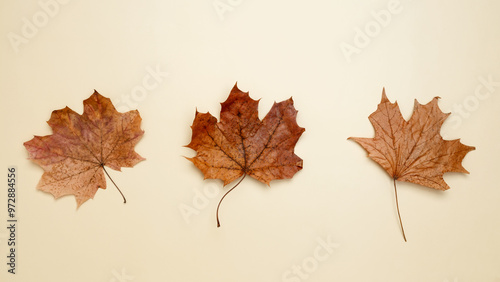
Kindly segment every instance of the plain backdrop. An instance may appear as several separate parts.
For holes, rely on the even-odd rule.
[[[220,0],[118,1],[43,0],[0,2],[0,57],[1,173],[0,208],[0,281],[104,281],[235,281],[246,282],[355,281],[500,282],[500,196],[498,160],[500,153],[500,1],[308,1]],[[46,122],[53,110],[69,107],[79,113],[83,111],[82,103],[95,90],[110,98],[120,111],[138,109],[143,119],[144,136],[135,150],[147,159],[132,168],[109,172],[129,200],[125,205],[111,183],[77,210],[73,195],[56,200],[51,195],[35,189],[43,170],[29,160],[23,143],[34,137],[52,134]],[[183,145],[189,144],[195,111],[209,112],[219,118],[220,106],[235,83],[259,102],[259,115],[262,119],[273,103],[293,97],[298,113],[298,124],[306,129],[294,152],[304,160],[304,168],[291,179],[273,181],[269,187],[248,177],[228,196],[221,207],[221,228],[216,228],[215,211],[218,201],[227,188],[219,180],[203,180],[202,173],[183,157],[196,155]],[[384,86],[390,101],[397,101],[405,118],[410,118],[415,99],[425,104],[438,95],[441,110],[453,113],[440,130],[443,137],[476,147],[462,162],[470,174],[449,173],[444,176],[451,189],[444,192],[408,183],[398,183],[399,203],[408,241],[404,243],[398,222],[391,179],[381,167],[366,156],[366,152],[347,137],[373,137],[374,131],[367,118],[377,107]],[[7,168],[12,165],[18,167],[17,236],[17,275],[7,274]]]

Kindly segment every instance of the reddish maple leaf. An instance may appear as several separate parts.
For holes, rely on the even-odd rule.
[[[368,156],[384,168],[393,179],[397,202],[396,180],[410,182],[440,190],[450,189],[443,179],[443,174],[447,172],[457,172],[468,173],[461,163],[466,154],[476,148],[460,143],[460,139],[452,140],[444,140],[440,135],[440,129],[444,121],[450,115],[442,112],[437,105],[438,96],[426,105],[421,105],[416,99],[413,114],[409,121],[403,119],[397,103],[392,103],[387,99],[384,88],[382,95],[382,99],[376,111],[370,115],[369,119],[375,130],[375,138],[348,138],[357,142],[368,152]],[[404,230],[403,235],[406,241]]]
[[[221,200],[231,191],[248,175],[269,186],[270,181],[277,179],[292,178],[295,173],[302,169],[302,159],[294,154],[294,146],[305,129],[298,126],[296,119],[297,111],[294,107],[292,98],[279,103],[275,103],[269,112],[261,122],[258,116],[258,101],[251,99],[248,94],[239,90],[235,84],[226,101],[221,106],[220,122],[209,113],[196,113],[192,127],[192,141],[186,146],[198,152],[196,156],[188,159],[194,163],[203,173],[206,179],[221,179],[226,185],[242,176],[240,181],[223,196]],[[217,210],[217,226],[220,226],[218,218],[219,203]]]
[[[145,132],[140,129],[141,118],[137,110],[121,113],[117,112],[110,100],[104,97],[96,91],[84,102],[84,113],[80,115],[67,107],[63,109],[53,111],[48,123],[53,131],[53,135],[43,136],[36,136],[31,140],[24,143],[29,154],[29,158],[43,168],[44,172],[37,186],[39,190],[53,194],[57,198],[67,195],[75,195],[78,207],[94,196],[99,188],[106,189],[105,173],[109,176],[104,166],[120,171],[122,167],[132,167],[144,159],[134,151],[134,147]]]

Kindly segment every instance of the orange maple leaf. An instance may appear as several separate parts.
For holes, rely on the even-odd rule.
[[[302,169],[303,160],[294,154],[294,146],[305,129],[298,126],[296,119],[297,111],[294,107],[292,98],[279,103],[275,103],[264,119],[260,121],[258,115],[258,101],[250,98],[247,92],[241,92],[235,84],[226,101],[221,104],[220,122],[209,113],[196,113],[192,127],[192,141],[186,146],[198,152],[196,156],[188,159],[203,172],[205,179],[221,179],[226,185],[241,177],[240,181],[223,196],[217,208],[217,214],[222,200],[232,190],[248,175],[269,186],[270,181],[277,179],[292,178],[295,173]],[[220,225],[217,215],[217,227]]]
[[[38,184],[37,189],[53,194],[56,199],[65,195],[75,195],[78,207],[89,199],[93,198],[99,188],[106,189],[105,173],[109,176],[104,166],[120,171],[122,167],[132,167],[144,159],[134,151],[134,147],[141,138],[144,132],[140,128],[141,118],[137,110],[121,113],[117,112],[110,100],[95,91],[89,98],[83,101],[84,113],[80,115],[67,107],[63,109],[53,111],[48,123],[53,131],[53,135],[43,136],[36,136],[31,140],[24,143],[29,154],[29,158],[43,168],[44,172]]]
[[[384,168],[393,179],[397,202],[396,180],[409,182],[440,190],[450,189],[443,179],[443,174],[447,172],[457,172],[468,173],[461,163],[466,154],[476,148],[461,143],[459,139],[453,140],[444,140],[440,135],[440,128],[450,113],[442,113],[437,104],[438,96],[426,105],[422,105],[416,99],[412,117],[408,121],[404,120],[397,103],[392,103],[388,100],[384,89],[382,95],[382,99],[376,111],[370,115],[369,119],[375,130],[375,138],[362,138],[352,137],[348,138],[357,142],[368,152],[368,156]],[[406,241],[404,230],[403,235]]]

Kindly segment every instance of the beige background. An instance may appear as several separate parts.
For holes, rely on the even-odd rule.
[[[1,1],[0,6],[0,49],[1,181],[5,184],[8,165],[16,165],[19,171],[18,216],[18,275],[6,275],[6,228],[0,228],[0,281],[293,281],[428,281],[433,282],[500,281],[500,198],[498,160],[500,156],[500,2],[496,1],[358,1],[268,1],[260,0],[146,1]],[[190,140],[195,109],[217,115],[235,81],[241,89],[260,101],[261,118],[274,103],[293,96],[298,113],[298,123],[307,129],[294,150],[304,161],[304,168],[292,180],[273,181],[270,188],[249,178],[227,197],[221,208],[222,228],[215,227],[215,209],[224,189],[219,181],[204,181],[201,173],[182,156],[194,156],[194,152],[184,147]],[[29,161],[22,143],[37,135],[52,134],[46,122],[52,111],[68,106],[81,114],[83,101],[96,89],[122,109],[138,109],[143,117],[144,137],[135,150],[148,159],[131,169],[109,172],[130,201],[124,205],[116,189],[111,184],[77,210],[73,196],[57,200],[35,188],[43,170]],[[390,177],[355,143],[346,140],[349,136],[372,137],[374,130],[366,117],[375,110],[384,86],[391,101],[397,100],[406,119],[410,116],[415,97],[423,104],[440,95],[440,109],[453,114],[440,131],[446,140],[460,138],[464,144],[477,146],[462,162],[471,175],[449,173],[444,178],[452,188],[445,193],[407,183],[399,183],[400,207],[409,242],[404,243],[399,228]],[[6,225],[6,188],[0,192],[0,227]],[[356,48],[352,55],[345,55],[340,46]],[[371,33],[363,42],[359,29]],[[189,206],[195,214],[187,215],[180,212]],[[330,240],[331,246],[325,250],[320,242]]]

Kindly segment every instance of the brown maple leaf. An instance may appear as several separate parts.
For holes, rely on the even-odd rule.
[[[461,143],[459,139],[453,140],[444,140],[440,135],[440,128],[450,113],[442,113],[437,104],[438,96],[426,105],[421,105],[416,99],[413,112],[409,121],[404,120],[397,103],[391,103],[386,96],[384,88],[382,95],[382,99],[376,111],[370,115],[369,119],[375,130],[375,138],[360,138],[352,137],[348,138],[357,142],[368,152],[368,156],[384,168],[393,179],[395,191],[397,208],[404,239],[406,239],[402,225],[397,201],[396,180],[409,182],[440,190],[450,189],[443,179],[443,174],[447,172],[457,172],[468,173],[461,163],[466,154],[476,148]]]
[[[83,101],[84,113],[80,115],[67,107],[63,109],[53,111],[48,123],[54,134],[46,136],[36,136],[31,140],[24,143],[29,154],[29,158],[43,168],[44,172],[37,186],[39,190],[53,194],[57,198],[67,195],[75,195],[78,207],[94,196],[99,188],[106,189],[105,173],[110,177],[104,166],[120,171],[122,167],[131,167],[144,159],[134,151],[134,147],[144,133],[140,128],[141,118],[137,110],[121,113],[117,112],[110,100],[95,91],[89,98]],[[117,186],[125,202],[125,198]]]
[[[192,127],[192,141],[186,146],[198,152],[196,156],[188,159],[203,172],[205,179],[221,179],[226,185],[241,177],[240,181],[223,196],[218,205],[216,215],[218,228],[220,226],[218,215],[219,206],[226,195],[231,191],[248,175],[269,186],[270,181],[277,179],[292,178],[295,173],[302,169],[303,160],[294,154],[294,146],[305,129],[298,126],[296,119],[297,111],[294,107],[292,98],[279,103],[275,103],[269,112],[261,122],[258,116],[258,101],[250,98],[247,92],[241,92],[235,84],[226,101],[221,104],[220,122],[209,113],[196,113]]]

